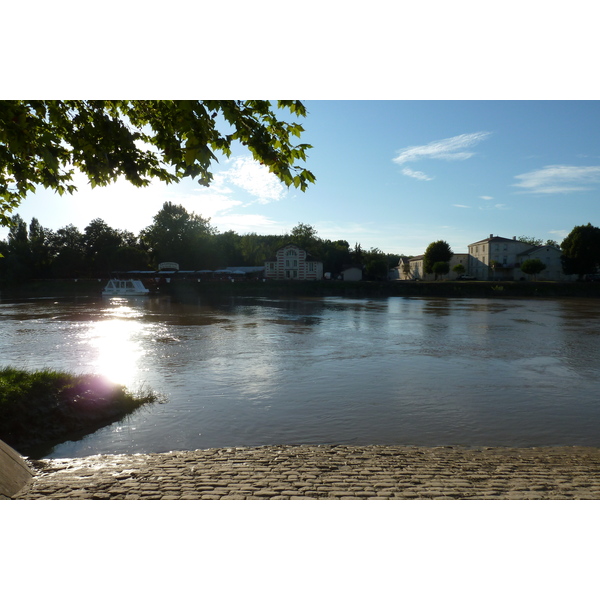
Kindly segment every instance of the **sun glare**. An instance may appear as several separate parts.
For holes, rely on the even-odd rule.
[[[143,326],[137,319],[142,313],[133,307],[127,305],[125,299],[111,299],[111,306],[104,311],[105,319],[94,323],[88,334],[91,346],[96,349],[97,354],[94,363],[96,372],[119,384],[129,385],[137,379],[139,368],[139,362],[144,352],[141,343],[138,338]]]

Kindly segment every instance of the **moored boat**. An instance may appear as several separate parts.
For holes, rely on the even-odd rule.
[[[114,278],[109,280],[102,292],[102,296],[144,296],[149,294],[150,290],[145,287],[141,280],[135,279],[118,279]]]

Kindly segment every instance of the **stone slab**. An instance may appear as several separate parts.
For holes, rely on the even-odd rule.
[[[28,465],[23,457],[7,444],[0,440],[0,499],[10,499],[22,489],[33,477],[34,473]]]

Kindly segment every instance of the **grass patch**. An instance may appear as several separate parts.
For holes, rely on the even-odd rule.
[[[65,441],[76,440],[131,413],[144,404],[155,402],[160,398],[153,392],[143,391],[132,393],[124,386],[113,383],[99,375],[75,375],[64,372],[50,370],[28,371],[6,367],[0,369],[0,438],[19,452],[34,458],[40,458],[46,454],[56,445]]]

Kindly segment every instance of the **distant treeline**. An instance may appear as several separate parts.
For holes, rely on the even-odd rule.
[[[154,270],[161,261],[177,262],[182,270],[209,269],[213,270],[233,266],[262,266],[265,261],[273,257],[277,249],[288,243],[296,243],[324,264],[324,272],[330,272],[334,277],[349,265],[361,267],[365,278],[375,280],[386,279],[389,268],[397,265],[401,255],[385,253],[376,247],[365,251],[358,243],[352,249],[346,240],[331,241],[319,238],[313,226],[300,223],[286,235],[259,235],[255,233],[241,235],[233,231],[219,232],[210,224],[210,220],[189,212],[182,206],[166,202],[153,219],[153,223],[136,235],[131,232],[112,228],[101,219],[93,219],[83,232],[71,224],[54,231],[45,227],[34,217],[28,225],[18,214],[14,217],[6,240],[0,241],[0,280],[12,282],[26,281],[32,279],[106,277],[114,270]]]

